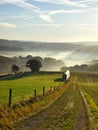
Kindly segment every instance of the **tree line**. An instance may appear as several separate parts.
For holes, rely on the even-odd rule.
[[[25,57],[20,56],[18,57],[10,57],[0,56],[0,73],[10,73],[14,70],[12,69],[14,68],[16,68],[17,72],[19,71],[22,72],[30,71],[31,70],[30,67],[27,67],[26,64],[29,60],[34,59],[36,59],[41,62],[42,66],[41,67],[41,71],[60,71],[60,68],[63,66],[65,66],[65,64],[62,60],[58,60],[54,58],[48,57],[43,58],[38,56],[34,57],[30,55],[29,55]],[[12,65],[14,67],[12,68]],[[19,67],[16,67],[17,65]]]
[[[68,69],[72,71],[94,72],[98,72],[98,60],[94,60],[90,62],[87,64],[77,65],[68,67],[64,65],[66,64],[61,60],[57,60],[53,58],[48,57],[44,58],[38,56],[34,57],[33,57],[30,55],[29,55],[25,57],[20,56],[18,57],[7,58],[9,57],[0,56],[0,73],[8,73],[15,72],[13,73],[22,72],[32,71],[30,72],[39,71],[41,68],[41,71],[66,71]],[[37,66],[36,64],[37,62]]]
[[[68,66],[61,67],[61,71],[66,71],[68,69],[72,71],[76,71],[79,72],[77,71],[86,72],[98,73],[98,61],[97,59],[95,64],[92,60],[89,64],[86,64],[78,65],[67,67]]]
[[[39,72],[41,67],[42,67],[42,63],[38,60],[36,59],[32,59],[28,61],[25,66],[31,69],[31,72]],[[13,71],[16,75],[17,72],[19,72],[19,66],[18,66],[14,64],[13,66],[12,64],[12,73]]]

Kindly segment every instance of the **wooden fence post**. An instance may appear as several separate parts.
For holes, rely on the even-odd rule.
[[[50,95],[52,92],[52,86],[50,86]]]
[[[36,89],[34,89],[34,101],[36,101]]]
[[[54,93],[56,89],[54,85]]]
[[[12,99],[12,89],[10,89],[9,92],[9,107],[11,107]]]
[[[43,87],[43,96],[45,96],[45,87]]]
[[[57,85],[57,87],[57,92],[59,89]]]

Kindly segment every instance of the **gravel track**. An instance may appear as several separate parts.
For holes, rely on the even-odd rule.
[[[77,82],[76,77],[69,86],[61,96],[50,106],[44,110],[42,111],[35,117],[30,118],[22,127],[23,128],[19,128],[19,130],[90,130],[90,128],[88,116],[86,106],[85,104],[82,96],[78,85]]]

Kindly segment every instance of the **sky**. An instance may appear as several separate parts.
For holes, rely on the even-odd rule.
[[[98,41],[98,0],[0,0],[0,39],[21,40],[37,41],[58,42],[65,42],[86,41]]]

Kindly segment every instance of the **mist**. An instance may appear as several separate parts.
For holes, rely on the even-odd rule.
[[[63,60],[63,61],[67,66],[71,66],[77,64],[81,64],[86,63],[91,60],[96,59],[98,59],[98,47],[97,42],[94,42],[94,45],[93,42],[83,42],[76,43],[78,42],[70,43],[57,43],[41,42],[23,41],[14,41],[4,40],[0,40],[0,55],[9,56],[7,57],[21,56],[25,56],[29,55],[36,56],[40,56],[44,58],[45,57],[50,57],[55,58],[59,60]]]

